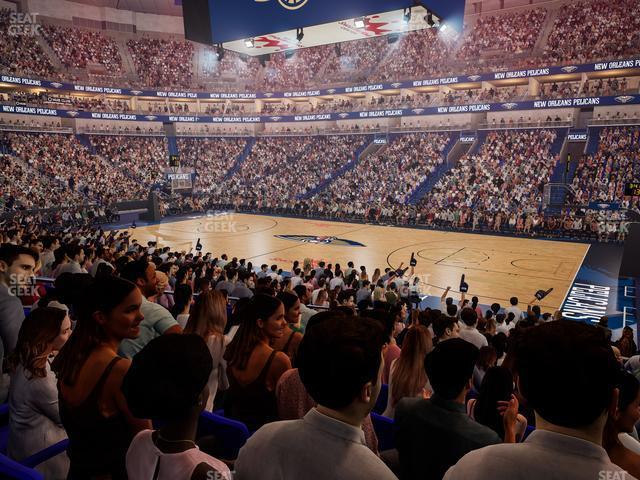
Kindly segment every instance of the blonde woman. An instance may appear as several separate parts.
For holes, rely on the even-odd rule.
[[[196,334],[203,338],[211,354],[213,366],[208,383],[210,394],[205,407],[206,411],[212,411],[217,391],[228,389],[228,380],[226,374],[226,362],[223,357],[228,342],[224,334],[227,318],[226,299],[220,291],[211,290],[200,295],[194,306],[186,326],[184,332]]]
[[[431,391],[424,367],[424,360],[426,356],[433,348],[432,338],[428,328],[422,325],[418,325],[409,329],[403,342],[400,357],[391,363],[387,407],[383,415],[389,418],[394,418],[395,407],[402,398],[409,397],[429,397]]]

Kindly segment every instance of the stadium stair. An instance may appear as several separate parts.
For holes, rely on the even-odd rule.
[[[601,130],[602,132],[602,127],[589,127],[589,133],[587,145],[585,153],[587,155],[592,155],[596,153],[598,149],[599,145]]]
[[[407,200],[406,204],[411,205],[415,205],[425,194],[431,190],[440,179],[444,175],[455,166],[457,162],[449,162],[449,155],[455,146],[459,141],[460,135],[460,131],[450,132],[450,140],[443,151],[442,156],[445,160],[442,164],[437,167],[434,173],[428,176],[426,180],[419,185],[413,192]]]
[[[92,155],[95,155],[96,153],[95,147],[92,144],[88,136],[84,134],[76,134],[75,136],[80,143],[87,148]]]
[[[168,150],[170,155],[179,155],[179,149],[177,144],[177,140],[175,136],[167,136],[168,144]]]
[[[375,153],[381,149],[384,145],[377,145],[373,144],[375,136],[369,134],[368,139],[369,141],[364,144],[354,152],[353,160],[349,162],[335,172],[327,179],[322,181],[321,183],[311,190],[300,196],[299,199],[304,200],[308,199],[323,191],[332,182],[343,175],[348,171],[353,169],[359,162],[363,155],[367,155]]]
[[[240,168],[251,152],[253,147],[256,142],[255,138],[248,138],[245,146],[243,151],[236,159],[232,167],[227,173],[224,178],[224,180],[227,180],[233,176]]]

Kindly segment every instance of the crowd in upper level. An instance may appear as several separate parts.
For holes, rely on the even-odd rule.
[[[396,42],[389,42],[387,37],[377,37],[272,54],[262,65],[256,57],[246,57],[227,50],[220,60],[215,50],[175,38],[132,37],[126,43],[128,52],[122,52],[113,37],[102,32],[72,27],[44,25],[41,33],[65,68],[85,70],[91,64],[91,78],[108,82],[109,77],[135,87],[197,88],[209,82],[225,81],[222,90],[232,89],[236,80],[239,92],[247,89],[263,91],[286,90],[323,86],[330,82],[372,82],[417,79],[433,76],[478,73],[489,71],[623,58],[640,52],[637,4],[634,0],[592,0],[565,5],[550,17],[546,8],[523,9],[510,13],[493,13],[480,16],[475,22],[470,21],[459,38],[452,38],[433,28],[400,34]],[[0,33],[5,39],[0,67],[7,72],[56,79],[63,77],[74,80],[69,71],[57,72],[34,36],[14,36],[9,33],[10,22],[9,11],[5,9],[0,14]],[[137,79],[130,82],[122,78],[123,55],[131,55]],[[543,31],[548,31],[548,38],[540,39]]]

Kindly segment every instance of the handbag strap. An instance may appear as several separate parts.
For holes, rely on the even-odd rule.
[[[152,480],[157,480],[159,475],[160,466],[160,462],[161,456],[158,456],[158,458],[156,464],[154,473],[153,478]]]

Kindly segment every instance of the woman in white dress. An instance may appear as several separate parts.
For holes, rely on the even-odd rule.
[[[228,342],[224,334],[225,327],[227,322],[227,307],[225,296],[219,291],[211,290],[200,295],[194,306],[183,333],[193,333],[203,338],[210,352],[213,362],[213,366],[208,383],[210,394],[205,407],[206,411],[212,411],[217,391],[228,389],[228,380],[226,374],[226,362],[223,357]]]
[[[58,393],[55,376],[50,367],[50,361],[54,354],[65,344],[71,333],[71,322],[66,310],[50,307],[43,307],[35,310],[24,320],[19,333],[16,348],[9,360],[11,372],[11,382],[9,392],[9,434],[7,451],[10,458],[20,461],[68,437],[61,423],[58,405]],[[48,479],[66,479],[69,466],[67,454],[63,453],[41,464],[37,469]]]

